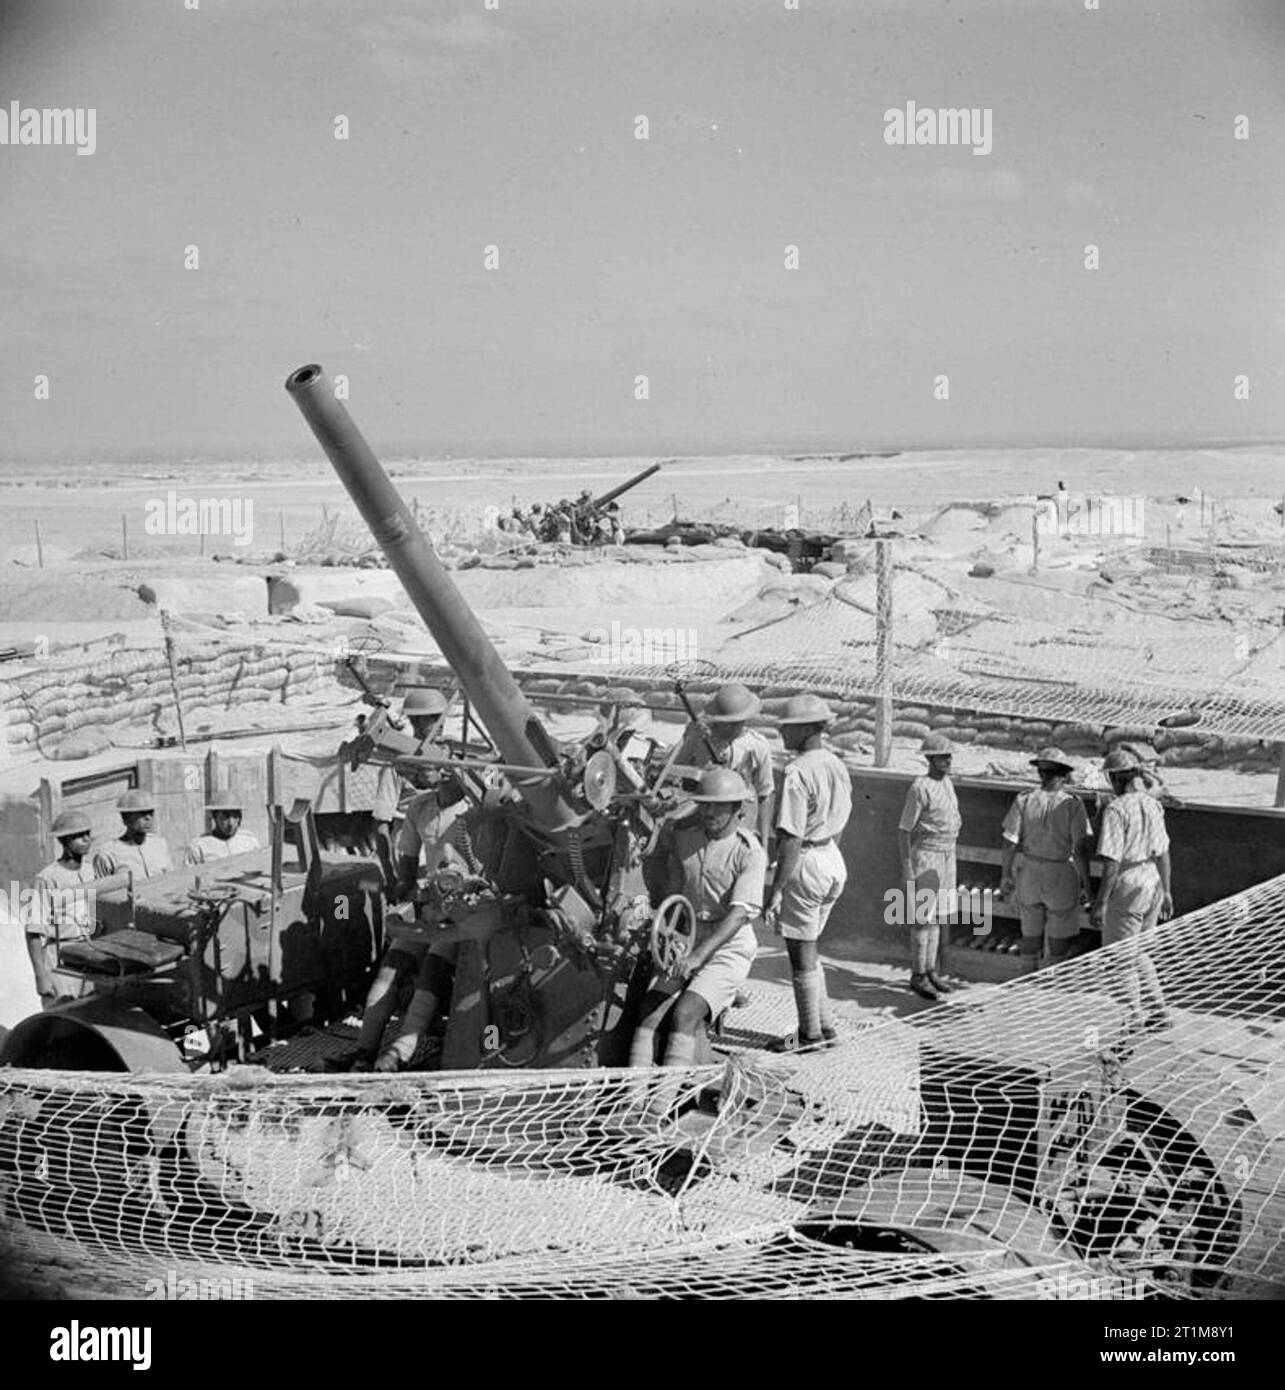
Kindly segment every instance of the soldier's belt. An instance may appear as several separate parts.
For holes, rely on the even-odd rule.
[[[933,838],[926,838],[916,843],[913,847],[915,851],[924,851],[936,853],[947,853],[955,851],[957,844],[957,838],[950,838],[937,837]]]
[[[1049,857],[1037,855],[1025,850],[1019,850],[1023,858],[1037,862],[1052,864],[1063,864],[1071,862],[1070,854],[1060,858]]]
[[[802,848],[810,848],[826,846],[834,843],[834,837],[830,836],[822,839],[802,840],[801,845]]]

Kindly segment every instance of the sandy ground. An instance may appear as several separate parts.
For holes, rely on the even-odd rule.
[[[1268,507],[1285,496],[1285,446],[1151,451],[1052,449],[907,452],[892,458],[738,457],[675,459],[623,500],[627,524],[648,524],[672,517],[674,498],[683,517],[707,517],[722,509],[768,525],[775,509],[799,504],[802,524],[823,525],[838,506],[866,501],[918,520],[951,501],[993,499],[1052,492],[1061,480],[1073,491],[1097,490],[1157,499],[1206,494],[1222,499],[1258,499]],[[310,459],[278,462],[196,462],[169,468],[0,463],[0,553],[35,564],[35,523],[39,520],[47,563],[95,547],[120,547],[123,514],[133,555],[155,546],[194,557],[201,552],[197,537],[151,537],[145,531],[145,503],[174,489],[179,498],[223,497],[253,500],[255,535],[247,550],[276,550],[283,534],[289,548],[321,523],[323,507],[347,507],[345,492],[324,461]],[[388,465],[406,498],[447,514],[574,495],[582,488],[603,492],[653,460],[645,459],[405,460]],[[210,537],[206,552],[241,553],[233,543]],[[1185,509],[1198,520],[1199,505]]]

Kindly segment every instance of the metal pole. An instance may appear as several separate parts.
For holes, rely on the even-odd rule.
[[[44,561],[43,548],[41,530],[39,519],[34,520],[36,547],[37,551],[38,567],[44,568]]]
[[[893,595],[892,541],[885,539],[875,541],[876,561],[876,625],[877,647],[876,681],[878,690],[875,713],[875,743],[874,766],[885,767],[890,763],[892,744],[893,703],[892,694],[894,606]]]

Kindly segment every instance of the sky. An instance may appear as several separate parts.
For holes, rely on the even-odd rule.
[[[237,0],[43,0],[0,0],[0,106],[94,109],[95,149],[0,143],[0,455],[307,451],[308,437],[281,384],[290,369],[312,360],[350,379],[350,410],[371,438],[428,453],[629,455],[1039,444],[1148,446],[1285,437],[1285,6],[1270,0],[988,0],[673,0]],[[888,144],[886,112],[915,107],[990,110],[991,146]]]

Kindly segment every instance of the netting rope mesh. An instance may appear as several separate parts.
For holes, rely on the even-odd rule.
[[[747,1048],[704,1068],[313,1077],[269,1074],[250,1067],[208,1077],[0,1071],[0,1249],[7,1292],[140,1298],[148,1280],[241,1281],[259,1297],[1176,1297],[1279,1297],[1285,1294],[1285,970],[1285,875],[1157,929],[1143,950],[1126,942],[912,1019],[872,1022],[827,1050],[785,1058]],[[1174,1021],[1164,1032],[1139,1032],[1132,1012],[1138,980],[1153,969]]]
[[[1285,741],[1285,704],[1279,694],[1285,663],[1285,633],[1229,614],[1224,621],[1186,615],[1177,595],[1168,596],[1166,611],[1141,608],[1102,592],[1068,593],[1027,575],[947,583],[926,569],[898,564],[895,576],[892,694],[896,701],[1055,722],[1152,727],[1165,717],[1195,712],[1199,734]],[[690,669],[690,674],[850,698],[876,696],[881,690],[877,653],[875,577],[870,573],[840,581],[821,599],[727,640]],[[653,667],[636,666],[612,672],[620,677],[657,675]]]

